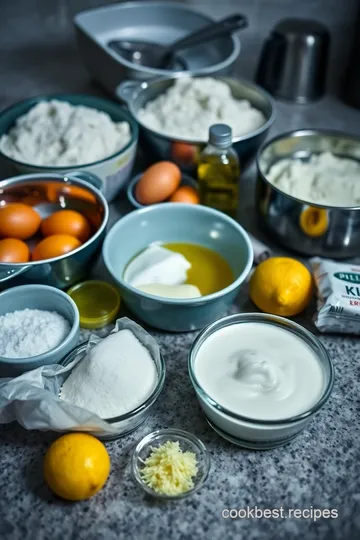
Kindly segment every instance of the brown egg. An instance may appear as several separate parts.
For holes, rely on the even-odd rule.
[[[44,237],[59,234],[65,234],[73,236],[77,238],[82,242],[87,241],[91,233],[91,228],[89,222],[83,215],[76,211],[63,209],[56,212],[44,219],[41,225],[41,231]]]
[[[174,202],[192,204],[199,204],[200,200],[197,191],[193,188],[189,186],[181,186],[171,197],[168,202]]]
[[[22,203],[10,203],[0,207],[0,236],[7,237],[18,238],[23,240],[29,238],[35,234],[39,228],[41,221],[41,217],[33,208]]]
[[[19,239],[15,238],[6,238],[0,241],[0,262],[7,263],[21,263],[28,262],[30,258],[30,253],[29,248],[26,243]]]
[[[56,235],[48,236],[38,243],[32,253],[32,260],[36,261],[41,260],[49,259],[61,256],[74,250],[80,246],[81,242],[76,238],[70,235],[64,234],[58,234]]]
[[[190,166],[196,163],[197,146],[191,144],[182,142],[173,142],[171,149],[171,155],[174,160],[182,165],[186,165]]]
[[[146,170],[137,184],[135,190],[135,197],[140,203],[146,205],[164,201],[174,193],[180,184],[181,178],[181,171],[174,163],[166,161],[161,161],[151,166]]]

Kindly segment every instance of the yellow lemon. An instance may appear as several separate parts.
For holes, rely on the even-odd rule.
[[[301,312],[308,304],[312,295],[312,278],[308,269],[301,263],[295,259],[283,257],[274,257],[266,260],[257,267],[250,280],[250,296],[252,300],[262,311],[273,314],[283,316],[292,316]]]
[[[301,229],[307,236],[314,237],[318,237],[324,235],[328,228],[328,215],[327,210],[320,208],[312,207],[310,206],[301,212],[299,221]]]
[[[52,491],[57,495],[65,499],[73,501],[88,499],[99,491],[105,484],[110,472],[110,459],[107,451],[104,445],[97,439],[91,435],[83,433],[71,433],[62,436],[51,445],[46,454],[44,460],[44,477],[46,482]]]

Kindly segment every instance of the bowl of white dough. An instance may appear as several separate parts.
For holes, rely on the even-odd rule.
[[[261,88],[247,81],[228,77],[190,76],[175,76],[142,82],[136,81],[125,81],[119,85],[116,92],[119,98],[126,102],[133,117],[139,123],[143,146],[154,160],[173,160],[181,169],[191,171],[195,169],[199,151],[207,144],[210,126],[217,123],[227,124],[232,128],[233,138],[233,145],[239,156],[241,168],[246,168],[253,160],[259,147],[264,140],[276,117],[276,105],[271,96]]]
[[[281,244],[304,255],[338,259],[359,256],[360,249],[360,141],[358,137],[335,131],[312,129],[284,133],[267,142],[258,152],[257,161],[258,173],[256,195],[256,209],[261,226]]]
[[[0,115],[0,165],[1,175],[5,177],[17,174],[54,172],[61,173],[77,170],[88,171],[100,177],[103,183],[103,193],[108,201],[114,199],[130,177],[136,154],[138,137],[138,127],[132,116],[119,105],[108,100],[94,96],[77,94],[55,94],[31,98],[18,103],[4,110]]]

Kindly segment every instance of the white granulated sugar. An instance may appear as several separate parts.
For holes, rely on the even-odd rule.
[[[154,390],[157,380],[157,372],[155,364],[149,352],[134,335],[130,330],[125,329],[110,335],[101,341],[90,350],[86,358],[78,363],[65,381],[61,389],[60,398],[75,405],[94,413],[103,419],[107,419],[119,416],[133,410],[144,402]]]
[[[17,358],[32,357],[46,352],[58,346],[66,337],[70,332],[70,324],[60,313],[33,309],[25,309],[25,310],[10,312],[0,317],[0,356],[11,358]]]
[[[45,166],[71,166],[88,164],[106,158],[119,151],[128,143],[131,137],[129,123],[125,122],[114,123],[107,113],[84,106],[74,106],[69,103],[56,100],[38,102],[29,112],[18,118],[13,128],[0,138],[0,150],[8,156],[19,161],[31,164]]]
[[[352,159],[338,157],[328,152],[317,155],[312,155],[309,161],[303,161],[299,159],[282,159],[273,165],[267,175],[268,180],[276,187],[285,193],[306,202],[316,204],[338,207],[348,207],[360,205],[360,163]]]
[[[208,77],[203,78],[179,78],[167,91],[148,103],[139,112],[139,120],[152,130],[171,137],[207,142],[209,127],[214,124],[223,123],[231,126],[234,138],[254,131],[261,127],[266,120],[262,112],[252,107],[248,100],[238,100],[233,97],[229,86],[224,82]]]

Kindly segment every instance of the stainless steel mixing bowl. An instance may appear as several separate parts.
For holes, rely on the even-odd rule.
[[[261,226],[287,248],[308,256],[318,256],[339,259],[349,258],[360,255],[360,206],[346,207],[334,207],[310,203],[291,196],[274,187],[267,177],[267,173],[273,164],[282,159],[296,158],[307,159],[313,154],[318,154],[324,152],[330,152],[340,157],[346,157],[360,161],[360,138],[339,132],[326,130],[313,129],[295,131],[283,134],[267,142],[258,152],[257,159],[256,209],[259,217]],[[337,182],[337,178],[329,178],[329,181]]]
[[[108,205],[102,193],[97,188],[103,185],[99,177],[87,171],[75,171],[66,175],[53,173],[31,174],[17,176],[0,181],[0,206],[13,202],[20,202],[32,206],[39,214],[42,219],[47,217],[54,212],[63,209],[71,209],[79,212],[87,218],[91,226],[92,232],[90,238],[74,250],[63,255],[50,259],[30,261],[25,263],[0,263],[0,289],[11,286],[27,284],[43,284],[65,289],[84,278],[95,261],[104,240],[109,213]],[[26,241],[31,251],[42,236],[38,234]]]
[[[146,82],[126,81],[120,84],[116,92],[119,98],[126,102],[132,115],[140,125],[140,135],[143,147],[147,149],[147,154],[153,160],[170,160],[175,162],[184,170],[191,172],[195,169],[197,156],[207,141],[169,137],[153,130],[139,120],[138,115],[140,109],[149,101],[153,100],[173,85],[178,76],[174,75],[173,77],[167,77]],[[253,160],[259,147],[266,137],[269,130],[275,119],[276,113],[275,102],[267,92],[249,82],[227,77],[213,77],[217,80],[222,81],[228,84],[234,97],[238,99],[245,99],[264,114],[266,122],[257,130],[241,136],[233,138],[233,145],[239,156],[242,168],[246,168]]]

